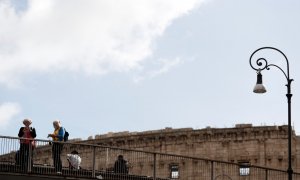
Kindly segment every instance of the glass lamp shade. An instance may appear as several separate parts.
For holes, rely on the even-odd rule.
[[[265,93],[266,91],[266,90],[263,84],[256,84],[253,90],[254,93]]]
[[[257,73],[257,82],[253,90],[254,93],[265,93],[266,91],[266,90],[263,84],[262,83],[262,75],[259,70]]]

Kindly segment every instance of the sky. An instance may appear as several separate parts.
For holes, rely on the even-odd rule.
[[[296,134],[300,136],[300,100],[299,96],[300,66],[300,1],[296,0],[170,0],[88,0],[0,0],[0,136],[16,136],[24,118],[32,119],[32,126],[36,128],[38,139],[47,139],[47,134],[54,132],[52,122],[58,119],[70,134],[70,138],[86,139],[90,136],[124,131],[137,132],[163,129],[167,127],[200,129],[208,127],[217,128],[229,128],[239,124],[251,124],[255,126],[287,125],[287,82],[283,73],[275,67],[262,71],[264,84],[267,90],[266,94],[256,94],[252,92],[256,81],[256,71],[251,68],[249,61],[251,54],[257,49],[265,46],[278,48],[288,57],[290,72],[290,78],[295,79],[292,83],[292,124]],[[281,54],[273,50],[263,50],[255,54],[254,67],[256,59],[263,57],[271,64],[276,64],[287,72],[287,62]]]

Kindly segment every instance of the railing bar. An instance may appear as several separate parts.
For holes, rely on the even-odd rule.
[[[214,180],[214,161],[211,161],[211,180]]]
[[[156,153],[154,153],[153,156],[153,179],[156,180]]]
[[[92,178],[95,178],[96,174],[95,176],[95,164],[96,160],[95,162],[96,156],[95,157],[96,153],[96,148],[97,147],[93,146],[93,151],[92,158],[93,156],[92,169]]]

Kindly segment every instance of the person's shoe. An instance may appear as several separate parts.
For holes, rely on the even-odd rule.
[[[96,176],[97,179],[102,179],[104,178],[100,175]]]

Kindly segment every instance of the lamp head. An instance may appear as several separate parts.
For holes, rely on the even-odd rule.
[[[266,90],[263,84],[262,83],[262,74],[260,73],[260,69],[257,73],[257,82],[253,90],[254,93],[265,93],[266,91]]]

